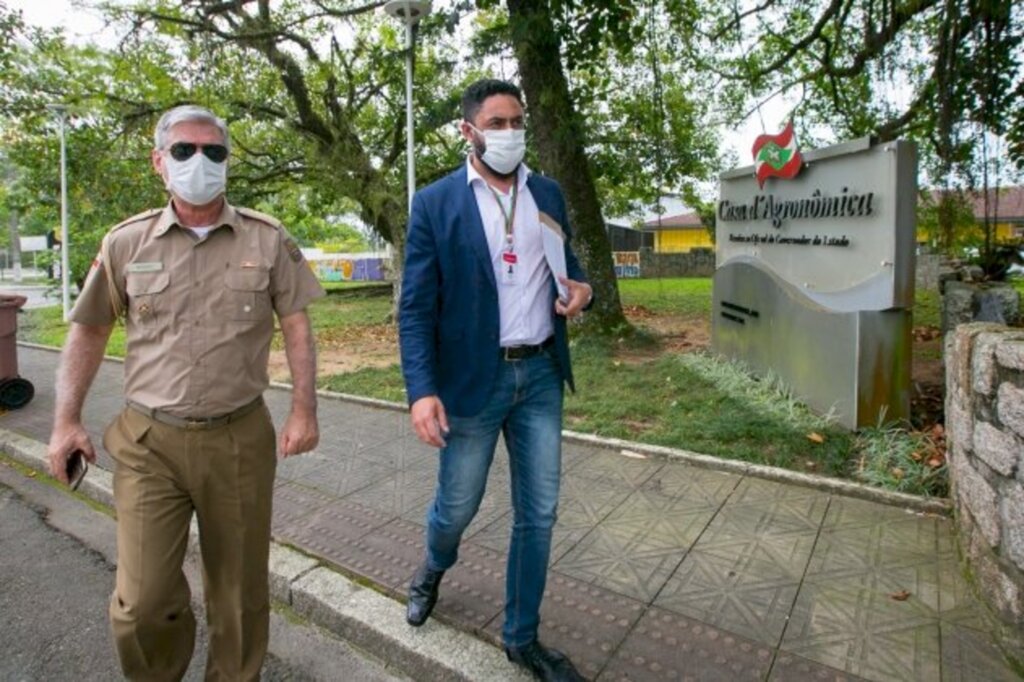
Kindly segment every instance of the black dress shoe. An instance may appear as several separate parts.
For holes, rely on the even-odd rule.
[[[409,590],[406,619],[409,624],[417,627],[423,624],[430,615],[436,603],[438,596],[438,588],[445,572],[430,570],[424,561],[417,570],[411,582]]]
[[[585,678],[579,673],[566,655],[558,650],[546,648],[536,640],[525,646],[517,648],[506,648],[505,652],[509,660],[527,669],[539,680],[546,682],[587,682]]]

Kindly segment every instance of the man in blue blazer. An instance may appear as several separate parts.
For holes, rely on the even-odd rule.
[[[461,536],[479,507],[499,433],[503,433],[508,452],[514,522],[508,557],[503,639],[507,656],[542,680],[583,680],[566,656],[537,642],[537,632],[559,494],[563,385],[573,386],[565,322],[591,303],[592,291],[572,249],[563,193],[556,182],[530,172],[523,163],[525,120],[520,90],[511,83],[486,79],[471,85],[463,95],[461,133],[473,147],[464,167],[415,194],[409,222],[399,324],[402,365],[414,428],[420,439],[441,449],[436,496],[427,514],[426,557],[410,583],[407,622],[418,627],[433,610],[443,573],[456,562]]]

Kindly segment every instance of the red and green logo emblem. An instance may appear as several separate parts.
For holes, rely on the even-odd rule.
[[[792,121],[790,121],[779,135],[762,134],[757,137],[751,149],[755,164],[755,171],[759,187],[763,188],[766,179],[770,177],[778,177],[786,179],[792,179],[798,174],[803,164],[802,156],[797,146]]]

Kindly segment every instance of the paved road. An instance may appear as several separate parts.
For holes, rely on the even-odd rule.
[[[114,578],[114,520],[75,498],[31,478],[0,460],[0,613],[5,617],[0,643],[0,679],[15,681],[77,682],[121,679],[107,622],[106,609]],[[299,682],[326,680],[351,680],[385,682],[405,679],[341,640],[280,610],[274,611],[271,624],[271,648],[263,673],[263,680]],[[195,564],[187,567],[195,596],[193,605],[200,625],[195,656],[185,680],[201,680],[206,652],[201,586]]]
[[[61,293],[59,289],[45,285],[21,285],[6,280],[0,282],[0,293],[7,294],[20,294],[28,298],[24,308],[29,309],[57,305],[61,304]]]

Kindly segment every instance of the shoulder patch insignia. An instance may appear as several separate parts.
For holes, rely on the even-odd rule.
[[[285,240],[284,245],[287,250],[292,261],[299,262],[304,258],[299,247],[293,239],[289,237]]]

